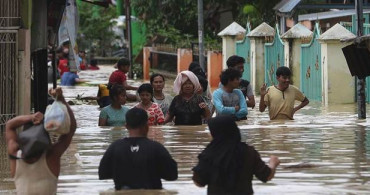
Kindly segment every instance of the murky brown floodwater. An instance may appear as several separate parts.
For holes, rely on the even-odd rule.
[[[357,120],[356,105],[352,104],[338,105],[332,105],[326,108],[317,103],[311,103],[307,107],[297,113],[294,121],[276,122],[269,121],[267,113],[261,113],[256,109],[249,111],[248,120],[239,123],[243,139],[258,150],[266,162],[271,154],[279,156],[282,162],[273,180],[265,185],[257,180],[253,181],[254,190],[256,194],[368,194],[370,190],[370,130],[369,126],[370,120]],[[58,187],[58,194],[107,194],[114,193],[113,180],[103,181],[98,180],[98,166],[103,153],[110,143],[127,135],[127,131],[123,129],[116,129],[109,127],[97,127],[99,108],[95,105],[73,105],[73,109],[77,119],[78,127],[72,143],[62,159],[62,167]],[[125,191],[120,193],[149,194],[205,194],[207,189],[195,187],[191,179],[191,169],[197,162],[197,156],[210,140],[209,129],[205,125],[194,127],[160,126],[151,128],[149,137],[163,144],[167,148],[178,163],[179,179],[172,182],[163,182],[164,190],[132,191]],[[0,193],[15,193],[14,185],[10,177],[4,140],[4,135],[1,134],[0,151]],[[68,99],[74,98],[79,94],[86,96],[95,96],[97,92],[97,86],[78,86],[78,87],[63,88]],[[108,66],[97,72],[81,72],[80,77],[96,81],[106,80],[107,76],[113,69]],[[299,168],[283,168],[295,164],[308,163],[313,166]],[[168,86],[168,92],[172,89]],[[129,106],[135,104],[130,102]]]

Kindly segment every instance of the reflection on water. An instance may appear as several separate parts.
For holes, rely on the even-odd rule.
[[[357,120],[355,105],[332,105],[325,109],[318,103],[312,103],[304,109],[298,112],[294,121],[269,121],[267,113],[260,113],[256,108],[250,112],[247,121],[238,122],[242,135],[242,139],[259,150],[263,160],[267,161],[270,155],[278,155],[282,162],[273,181],[264,184],[257,180],[253,181],[254,190],[256,194],[343,194],[347,193],[356,194],[365,194],[370,191],[370,129],[368,120]],[[97,120],[100,111],[96,105],[76,105],[72,107],[78,121],[78,128],[71,145],[62,158],[62,166],[58,186],[58,194],[114,194],[113,181],[98,181],[98,165],[104,152],[110,143],[127,135],[127,130],[123,128],[97,127]],[[164,190],[123,191],[118,194],[205,194],[207,189],[195,187],[191,179],[192,174],[191,169],[197,162],[197,156],[211,139],[208,128],[204,125],[195,127],[187,127],[163,126],[150,128],[149,137],[165,145],[174,158],[178,163],[179,177],[177,181],[163,182]],[[4,135],[1,135],[0,152],[1,163],[0,168],[0,193],[14,192],[14,184],[10,178],[4,139]],[[69,98],[74,98],[79,93],[95,95],[97,91],[97,86],[78,86],[63,89]],[[134,102],[127,105],[132,106]]]

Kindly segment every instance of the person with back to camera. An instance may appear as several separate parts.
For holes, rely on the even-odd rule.
[[[223,87],[218,89],[214,91],[213,95],[213,99],[216,110],[217,116],[224,115],[228,115],[232,116],[236,120],[243,120],[247,119],[247,114],[248,114],[246,102],[242,92],[238,88],[240,80],[241,75],[239,71],[234,69],[226,69],[221,73],[220,78]]]
[[[196,75],[190,71],[183,71],[178,74],[174,82],[174,92],[179,95],[174,97],[169,109],[169,112],[166,117],[164,123],[171,121],[175,116],[175,125],[202,125],[202,117],[207,121],[210,117],[210,111],[207,106],[202,97],[197,94],[201,88],[199,81]]]
[[[128,130],[129,137],[118,140],[111,144],[106,151],[100,162],[99,169],[99,179],[113,179],[116,190],[131,189],[162,189],[161,179],[169,180],[171,181],[176,180],[178,176],[177,165],[176,161],[174,160],[164,146],[157,142],[148,139],[147,136],[149,128],[148,123],[148,116],[145,110],[134,107],[128,111],[126,117],[127,121],[126,126]]]
[[[291,71],[288,67],[282,66],[284,67],[280,67],[276,70],[276,74],[278,85],[271,86],[266,89],[266,83],[261,88],[261,98],[260,102],[259,107],[260,112],[264,112],[267,106],[268,107],[270,120],[293,120],[293,116],[295,112],[307,105],[309,101],[301,91],[296,87],[290,84]],[[298,106],[294,107],[295,100],[302,102]]]
[[[139,95],[141,100],[135,107],[143,109],[148,112],[148,125],[152,126],[153,125],[160,125],[164,123],[164,116],[162,111],[159,105],[158,104],[153,102],[153,87],[148,83],[144,83],[139,87],[137,91]]]
[[[121,85],[117,84],[114,84],[109,91],[109,95],[112,103],[101,110],[99,117],[99,126],[124,126],[126,122],[126,118],[125,118],[127,111],[128,113],[129,108],[123,105],[126,103],[126,92],[125,88]]]
[[[245,98],[248,98],[247,105],[247,106],[252,108],[252,110],[255,106],[255,99],[252,88],[249,81],[242,79],[240,79],[239,89],[241,90]],[[242,74],[244,71],[244,67],[245,59],[242,57],[235,55],[229,57],[226,63],[227,63],[228,68],[231,68],[237,70]]]
[[[21,126],[31,123],[34,125],[40,124],[43,120],[43,115],[40,111],[34,114],[18,116],[8,121],[6,125],[6,138],[10,163],[11,176],[14,178],[17,194],[56,194],[58,178],[60,171],[61,164],[60,163],[61,157],[70,144],[76,129],[76,121],[73,112],[64,98],[61,88],[57,88],[49,90],[49,93],[63,103],[67,108],[70,119],[70,129],[69,133],[60,136],[57,142],[45,148],[39,148],[36,150],[32,150],[32,153],[28,154],[24,154],[20,149],[20,145],[16,131]]]
[[[278,157],[274,156],[270,157],[269,165],[267,165],[262,160],[259,154],[254,148],[241,141],[241,137],[239,128],[231,116],[223,115],[225,116],[218,116],[209,120],[208,125],[213,139],[198,156],[199,162],[193,169],[193,181],[199,188],[208,185],[207,190],[208,194],[253,194],[252,181],[254,175],[263,182],[271,180],[274,176],[276,168],[280,163]]]
[[[110,75],[108,84],[114,85],[115,84],[120,84],[124,86],[126,90],[136,90],[139,88],[127,84],[127,80],[126,73],[128,73],[130,69],[130,63],[127,59],[123,58],[122,58],[117,62],[117,66],[118,70],[115,71]],[[126,94],[128,100],[131,100],[136,101],[136,95],[130,94]]]
[[[165,84],[165,79],[163,75],[155,73],[156,74],[151,75],[150,79],[150,83],[153,87],[153,101],[159,105],[165,117],[167,113],[170,105],[173,99],[173,97],[172,96],[168,94],[164,94],[163,91]]]

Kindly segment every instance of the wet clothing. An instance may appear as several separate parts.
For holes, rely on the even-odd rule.
[[[106,125],[109,126],[124,126],[126,123],[126,113],[128,112],[129,108],[125,106],[121,106],[121,109],[115,109],[110,105],[108,106],[103,108],[100,113],[99,118],[106,119],[107,121]]]
[[[45,194],[56,194],[58,178],[52,173],[47,164],[46,157],[46,152],[44,152],[39,159],[39,160],[31,164],[27,163],[22,159],[16,160],[16,170],[14,180],[16,188],[17,194],[30,194],[34,195]],[[21,151],[18,150],[17,157],[21,157]]]
[[[244,98],[246,98],[254,95],[252,88],[249,81],[242,79],[240,79],[240,83],[238,89],[240,89],[242,91]],[[219,84],[219,88],[222,88],[223,86],[220,82]]]
[[[88,66],[88,69],[91,70],[97,70],[101,69],[97,66],[93,66],[92,65]]]
[[[165,117],[167,113],[173,99],[174,98],[170,95],[164,95],[164,99],[155,99],[157,98],[153,97],[154,102],[160,105],[160,107]]]
[[[175,125],[201,125],[202,123],[202,116],[205,112],[205,108],[200,108],[199,104],[205,101],[203,99],[200,95],[195,94],[188,100],[186,100],[180,95],[175,96],[170,106],[169,110],[169,114],[175,117]]]
[[[295,101],[296,100],[303,102],[306,97],[305,96],[298,88],[292,85],[289,85],[289,86],[286,90],[282,91],[275,86],[271,86],[267,88],[267,93],[264,97],[264,101],[267,106],[268,106],[269,112],[269,116],[271,120],[278,119],[289,120],[293,120],[293,112]]]
[[[62,58],[60,58],[59,61],[58,65],[58,69],[60,73],[60,77],[62,77],[65,72],[69,72],[68,63],[68,59]]]
[[[146,111],[148,115],[148,125],[153,126],[151,125],[155,125],[162,124],[164,121],[164,116],[162,111],[160,107],[157,103],[152,103],[151,105]],[[142,106],[141,108],[141,102],[134,106],[145,110]]]
[[[99,166],[99,179],[114,179],[115,190],[126,189],[161,189],[162,187],[161,178],[167,180],[176,180],[178,175],[177,168],[177,163],[173,160],[171,156],[164,146],[157,142],[152,141],[145,137],[131,137],[118,140],[109,146],[102,159]]]
[[[210,173],[204,166],[209,166],[208,163],[204,163],[200,162],[193,170],[194,174],[193,180],[202,185],[208,185],[208,194],[253,194],[253,189],[252,185],[253,175],[254,175],[261,181],[265,183],[272,171],[265,163],[261,158],[258,152],[251,146],[246,145],[245,143],[242,156],[244,162],[245,162],[240,170],[240,175],[236,178],[238,178],[233,188],[229,190],[224,186],[220,185],[215,181],[214,182],[212,178],[214,174]],[[209,168],[213,169],[214,167]]]
[[[109,96],[109,90],[106,84],[100,84],[98,85],[99,89],[98,94],[99,99],[97,101],[101,109],[102,108],[103,108],[111,104],[111,100]]]
[[[123,85],[123,84],[127,79],[126,74],[123,72],[119,70],[114,71],[110,76],[109,79],[109,83],[113,85],[114,84],[119,84]]]
[[[208,185],[208,194],[253,194],[252,184],[253,174],[262,181],[266,182],[271,172],[271,170],[261,159],[257,151],[253,147],[249,146],[241,141],[240,131],[232,117],[227,115],[223,115],[210,119],[208,125],[213,139],[201,153],[198,157],[199,163],[193,169],[193,180],[197,183],[203,186]]]
[[[64,86],[74,86],[76,83],[76,79],[80,78],[79,77],[76,73],[72,72],[65,72],[61,78],[61,85]]]
[[[244,97],[240,89],[234,89],[232,93],[225,92],[223,88],[219,88],[213,92],[213,99],[216,110],[217,116],[224,115],[228,115],[232,116],[235,120],[245,119],[248,113],[247,109],[247,105]],[[241,108],[237,111],[235,110],[235,106],[238,106],[237,105]]]

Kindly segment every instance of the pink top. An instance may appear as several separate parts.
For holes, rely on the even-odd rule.
[[[164,115],[160,107],[157,103],[152,103],[150,107],[147,109],[146,110],[148,114],[148,125],[155,125],[162,124],[164,121]],[[143,108],[141,102],[134,106],[136,107],[144,109],[146,108]]]

